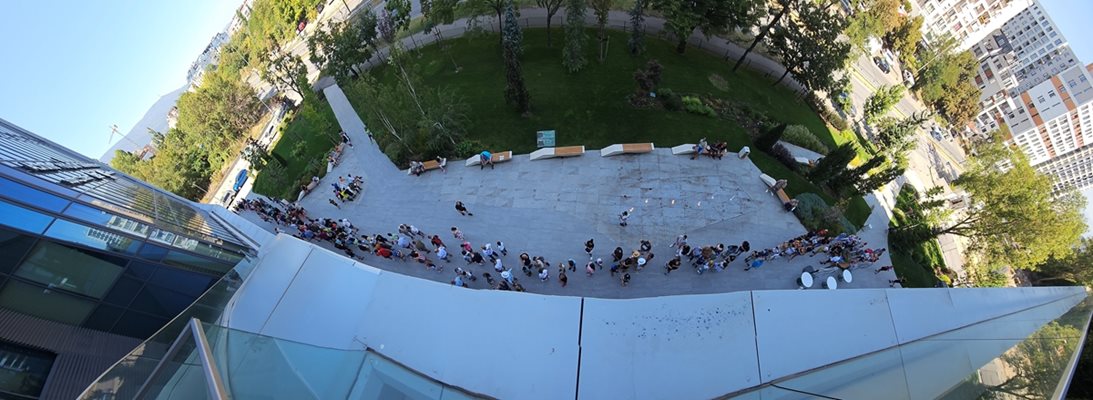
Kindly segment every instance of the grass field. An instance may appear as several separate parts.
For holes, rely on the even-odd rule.
[[[307,181],[314,175],[322,176],[326,170],[326,156],[336,143],[332,140],[340,130],[339,126],[329,105],[315,96],[309,95],[279,129],[283,129],[281,137],[273,146],[271,152],[275,160],[270,160],[266,168],[259,173],[252,189],[258,193],[294,201],[299,191],[299,186]],[[276,159],[285,160],[283,167]]]
[[[443,43],[463,69],[456,73],[450,59],[434,44],[412,54],[412,63],[427,85],[446,87],[458,93],[470,111],[467,138],[479,141],[489,150],[528,153],[535,150],[535,132],[541,130],[556,130],[558,146],[583,145],[594,150],[615,143],[652,141],[660,148],[695,142],[705,136],[710,142],[725,141],[734,150],[751,143],[746,132],[734,121],[677,111],[635,108],[627,100],[636,88],[633,72],[655,58],[663,67],[660,89],[670,89],[679,94],[713,97],[747,105],[776,121],[807,126],[822,142],[833,149],[838,143],[824,122],[792,91],[772,84],[772,80],[744,69],[732,74],[731,63],[694,48],[681,55],[674,53],[673,44],[651,37],[647,41],[647,54],[633,58],[626,49],[626,33],[609,31],[609,51],[604,64],[596,61],[595,33],[590,29],[585,48],[589,64],[579,73],[569,74],[560,63],[564,33],[559,28],[553,31],[554,47],[546,47],[546,29],[526,29],[524,33],[523,71],[531,99],[531,116],[523,117],[503,101],[505,77],[498,40],[491,34],[452,39]],[[766,154],[752,152],[753,160],[763,171],[776,178],[789,180],[787,191],[791,196],[807,192],[818,193],[833,205],[834,199]],[[852,223],[861,227],[869,213],[868,207],[860,197],[848,202],[846,213]],[[344,88],[351,101],[359,105],[367,101],[354,86],[365,84],[359,80]],[[373,71],[381,81],[392,82],[395,78],[389,69],[381,67]]]
[[[935,267],[944,270],[945,264],[940,247],[936,239],[931,239],[916,246],[907,247],[899,245],[897,240],[889,235],[890,256],[898,276],[906,278],[906,287],[933,287],[939,279],[935,273]],[[914,205],[915,190],[909,185],[905,185],[897,198],[896,211],[890,224],[891,227],[897,227],[909,222],[905,215]]]

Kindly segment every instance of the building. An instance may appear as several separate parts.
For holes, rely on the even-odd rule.
[[[973,398],[993,392],[1018,393],[1027,398],[1060,397],[1065,391],[1093,309],[1085,288],[772,290],[624,299],[607,299],[470,289],[382,270],[288,235],[269,233],[222,208],[195,204],[155,189],[1,120],[0,122],[0,296],[0,397],[24,399],[236,398],[365,399],[751,398]],[[1035,384],[1008,387],[1014,376]]]
[[[974,79],[981,92],[981,111],[975,121],[980,134],[985,135],[999,128],[1004,116],[1015,108],[1015,101],[1020,93],[1024,92],[1079,63],[1067,41],[1038,2],[1034,2],[970,49],[980,62],[980,69]]]
[[[958,42],[957,49],[962,50],[969,49],[1034,2],[1031,0],[918,0],[918,8],[924,19],[925,38],[929,41],[935,41],[947,35],[951,35]]]
[[[0,261],[0,376],[6,371],[24,376],[18,380],[0,379],[0,398],[74,398],[107,367],[152,335],[254,251],[251,242],[206,209],[117,172],[0,119],[0,254],[4,255]]]

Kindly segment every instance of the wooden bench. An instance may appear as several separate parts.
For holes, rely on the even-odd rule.
[[[634,143],[632,144],[615,144],[607,147],[600,150],[601,156],[605,157],[623,154],[639,154],[652,152],[656,147],[651,143]]]
[[[584,146],[567,146],[565,147],[552,147],[544,148],[534,151],[530,156],[530,161],[552,158],[570,157],[583,155],[585,148]]]
[[[491,161],[495,164],[512,160],[512,151],[506,151],[504,152],[491,152]],[[480,165],[481,161],[480,155],[476,155],[464,161],[467,167]]]
[[[423,163],[423,167],[425,171],[442,168],[446,166],[446,158],[441,158],[441,161],[439,162],[435,160],[430,160]]]
[[[683,145],[674,146],[671,150],[673,155],[689,155],[695,153],[695,148],[696,144],[681,144]]]

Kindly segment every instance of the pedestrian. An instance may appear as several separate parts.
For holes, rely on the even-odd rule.
[[[500,253],[502,257],[503,256],[507,256],[507,250],[505,247],[504,243],[501,241],[497,241],[496,244],[496,251]]]
[[[461,215],[468,216],[473,216],[474,214],[469,212],[467,208],[465,206],[461,201],[456,201],[455,204],[455,208]]]
[[[603,270],[602,269],[604,263],[602,259],[603,258],[597,258],[595,262],[596,262],[597,269]]]
[[[544,282],[548,280],[549,276],[549,272],[547,268],[540,268],[538,275],[539,279]]]
[[[629,210],[624,210],[619,216],[619,225],[622,226],[627,226],[627,221],[630,216],[630,214]]]
[[[629,284],[631,279],[631,275],[629,273],[625,273],[622,280],[622,286],[625,287]]]
[[[561,284],[562,287],[566,287],[568,279],[564,269],[559,273],[559,280]]]
[[[750,264],[748,264],[744,270],[747,271],[754,268],[758,268],[762,266],[764,262],[763,259],[759,258],[759,259],[752,260]]]
[[[575,272],[576,270],[576,264],[574,260],[573,259],[569,259],[567,262],[568,266],[570,271]]]
[[[441,246],[437,247],[436,251],[437,255],[438,258],[445,261],[446,262],[450,262],[449,255],[446,249],[442,244]]]
[[[905,285],[905,278],[901,277],[897,279],[893,280],[889,280],[890,284],[888,285],[891,287],[895,287],[894,285],[898,283],[899,285],[900,283],[900,287],[904,287]]]
[[[588,255],[590,260],[594,259],[592,258],[592,252],[595,246],[594,239],[590,238],[585,244],[585,251]]]
[[[454,279],[451,282],[452,285],[462,287],[467,287],[467,286],[463,281],[461,276],[460,275],[456,275]]]
[[[488,164],[493,170],[495,166],[492,159],[492,154],[488,151],[484,151],[479,154],[480,162],[480,170],[485,168],[484,167]]]
[[[595,263],[591,261],[590,260],[586,266],[586,272],[587,276],[592,277],[595,271]]]
[[[367,134],[369,138],[372,143],[375,143],[374,137],[372,133],[369,131],[368,130]]]
[[[617,248],[613,250],[612,256],[613,254],[613,260],[616,264],[617,263],[622,259],[623,255],[624,255],[623,250],[621,247],[615,247]]]
[[[480,253],[474,252],[468,252],[471,253],[471,261],[474,263],[481,264],[479,265],[484,264],[484,260]]]
[[[461,244],[461,249],[462,247],[463,251],[469,252],[473,252],[474,251],[473,248],[469,242],[465,241]]]
[[[351,142],[350,138],[347,133],[343,131],[340,131],[340,135],[343,143],[348,145],[351,147],[353,146]]]
[[[328,202],[332,205],[339,209],[340,209],[340,205],[333,199],[329,199]]]
[[[487,243],[481,247],[481,253],[482,251],[484,257],[489,258],[492,263],[494,261],[498,258],[494,257],[494,253],[491,247],[491,244]]]
[[[881,267],[876,270],[875,269],[875,274],[876,274],[883,271],[888,271],[893,269],[893,266],[883,266],[885,267]]]
[[[650,241],[643,239],[640,242],[640,248],[642,252],[648,252],[652,249],[652,245]]]
[[[501,259],[496,259],[494,264],[494,268],[496,272],[501,272],[505,270],[502,264],[502,263]]]
[[[666,262],[665,269],[665,275],[667,275],[671,272],[679,268],[681,264],[681,260],[678,256]]]
[[[454,238],[458,240],[464,240],[464,235],[457,227],[453,226],[452,228],[451,226],[451,232]]]
[[[674,243],[670,245],[670,247],[677,248],[683,247],[682,246],[687,243],[686,242],[688,237],[686,234],[682,234],[678,236],[677,237]]]
[[[514,279],[513,277],[510,269],[503,269],[500,274],[502,278],[512,284],[514,283]]]
[[[438,248],[440,247],[444,247],[445,246],[443,242],[439,237],[438,235],[433,235],[431,239],[431,244]]]

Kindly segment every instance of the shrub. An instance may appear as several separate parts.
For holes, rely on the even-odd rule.
[[[455,147],[454,154],[460,158],[468,158],[475,154],[480,153],[484,147],[478,140],[461,140]]]
[[[758,150],[770,153],[771,150],[781,137],[788,125],[784,124],[781,124],[775,127],[766,129],[759,137],[755,139],[754,144]]]
[[[657,97],[660,101],[665,109],[671,111],[680,111],[684,108],[682,97],[669,88],[665,88],[657,92]]]
[[[794,212],[802,224],[810,230],[826,229],[833,233],[855,233],[857,229],[837,208],[831,207],[820,197],[813,193],[804,193],[797,196],[798,205]]]
[[[810,93],[805,98],[807,104],[824,120],[838,130],[841,131],[848,129],[849,125],[846,120],[826,106],[821,98],[814,93]]]
[[[793,156],[786,147],[780,144],[775,144],[771,149],[769,153],[772,156],[795,173],[799,172],[800,164],[796,162]]]
[[[782,135],[781,140],[816,152],[824,155],[828,154],[829,150],[808,128],[802,125],[793,125],[788,127]]]
[[[703,103],[700,98],[692,96],[684,96],[682,99],[683,108],[688,112],[700,115],[704,115],[712,117],[716,117],[717,113],[709,106]]]

